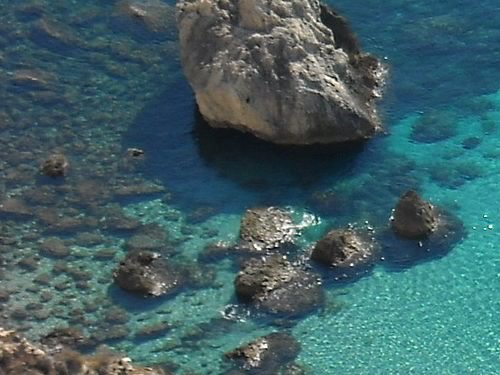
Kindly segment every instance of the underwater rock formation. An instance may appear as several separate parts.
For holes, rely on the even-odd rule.
[[[433,205],[421,199],[415,191],[411,190],[403,194],[396,206],[391,221],[393,231],[402,237],[410,239],[421,239],[426,237],[436,230],[438,225],[438,214]]]
[[[257,339],[241,346],[224,354],[225,358],[232,360],[239,364],[242,369],[247,370],[253,370],[257,373],[262,374],[277,374],[282,366],[294,360],[300,352],[300,344],[289,334],[279,332],[275,332]]]
[[[158,253],[147,251],[135,251],[128,254],[115,271],[113,275],[115,282],[121,289],[144,296],[160,296],[174,292],[181,285],[181,277]]]
[[[343,278],[367,268],[374,264],[378,253],[379,247],[373,239],[365,235],[349,229],[336,229],[330,231],[316,243],[311,253],[311,259],[319,263],[332,267],[339,275],[337,276]]]
[[[262,139],[281,144],[299,144],[330,143],[364,140],[374,135],[381,128],[373,101],[380,96],[386,70],[376,58],[360,52],[357,42],[345,20],[327,7],[314,0],[295,2],[280,0],[271,1],[253,0],[228,1],[216,0],[183,0],[177,2],[177,21],[180,39],[181,59],[185,74],[195,93],[199,111],[212,127],[229,127],[249,132]]]
[[[69,166],[68,160],[64,154],[60,153],[53,153],[46,158],[43,162],[41,166],[41,171],[43,175],[51,177],[63,177],[67,174]]]
[[[241,300],[253,303],[257,308],[273,314],[283,314],[289,316],[297,316],[311,311],[323,303],[324,296],[316,275],[292,265],[284,256],[274,255],[266,258],[250,259],[238,274],[234,282],[236,294]]]
[[[132,365],[129,358],[116,356],[109,353],[100,353],[93,356],[84,356],[70,350],[57,351],[54,353],[42,346],[37,346],[29,342],[14,331],[6,330],[0,327],[0,373],[7,375],[61,375],[65,374],[78,375],[166,375],[165,372],[159,369],[140,367]]]

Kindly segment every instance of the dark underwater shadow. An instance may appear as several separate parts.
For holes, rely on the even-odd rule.
[[[166,90],[151,101],[138,115],[124,138],[125,147],[139,147],[145,151],[147,160],[141,171],[149,177],[162,181],[174,195],[174,201],[181,209],[192,210],[203,205],[212,205],[219,212],[240,212],[248,206],[261,205],[290,205],[303,203],[313,190],[321,188],[350,174],[356,165],[357,157],[364,149],[364,143],[359,143],[330,146],[291,147],[279,146],[264,142],[250,135],[227,129],[214,129],[207,125],[197,111],[191,89],[184,79],[179,79]]]
[[[115,304],[121,307],[130,312],[139,312],[151,310],[156,308],[164,304],[167,300],[172,299],[178,294],[182,292],[182,290],[176,291],[175,293],[169,294],[162,296],[149,298],[136,295],[130,293],[122,290],[118,287],[114,285],[110,285],[107,290],[107,295],[110,300]]]
[[[461,220],[449,213],[443,211],[446,220],[443,224],[443,227],[427,238],[419,241],[400,238],[389,229],[382,233],[379,240],[382,244],[382,259],[381,264],[386,270],[396,272],[405,270],[419,264],[442,258],[451,252],[456,245],[466,238],[467,232]]]

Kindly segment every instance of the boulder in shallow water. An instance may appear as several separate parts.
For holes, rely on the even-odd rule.
[[[350,229],[335,229],[330,231],[316,243],[311,253],[311,259],[324,265],[330,266],[335,270],[339,272],[339,277],[344,278],[357,273],[373,265],[377,258],[379,247],[374,239],[363,233]]]
[[[136,251],[128,254],[115,271],[113,275],[115,281],[120,288],[124,290],[144,296],[159,296],[172,293],[180,287],[181,283],[181,278],[177,271],[162,258],[160,254],[148,251]]]
[[[392,230],[382,234],[383,250],[383,259],[386,267],[397,270],[405,269],[421,262],[442,257],[452,250],[455,245],[467,236],[467,232],[461,220],[452,213],[440,207],[436,207],[424,201],[413,191],[408,191],[402,196],[395,209],[391,220]]]
[[[241,300],[252,303],[259,309],[275,314],[282,314],[288,316],[296,316],[310,312],[322,304],[324,298],[323,291],[316,275],[291,264],[285,257],[274,255],[266,258],[250,259],[238,274],[234,282],[236,294]]]
[[[316,0],[294,1],[276,0],[272,1],[252,0],[229,1],[207,0],[182,0],[177,2],[177,23],[179,31],[182,64],[186,76],[194,90],[200,113],[212,127],[229,127],[251,133],[260,138],[279,144],[296,144],[333,143],[364,140],[373,136],[380,128],[374,102],[381,94],[385,70],[375,57],[361,53],[346,20]]]
[[[424,239],[436,230],[438,226],[438,213],[433,205],[421,199],[419,195],[414,190],[410,190],[402,195],[395,208],[391,221],[392,228],[394,232],[402,237],[410,239]]]
[[[235,361],[243,370],[252,370],[260,374],[277,374],[282,367],[296,358],[300,351],[300,344],[296,341],[294,337],[288,334],[279,332],[275,332],[257,339],[224,354],[225,358]]]

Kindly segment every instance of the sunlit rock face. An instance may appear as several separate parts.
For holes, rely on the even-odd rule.
[[[305,144],[356,141],[372,137],[381,128],[374,104],[384,80],[385,70],[376,58],[360,52],[357,42],[345,20],[327,7],[314,0],[300,1],[266,0],[184,0],[177,3],[177,22],[179,31],[182,67],[195,93],[199,109],[205,120],[213,127],[230,127],[251,133],[260,138],[280,144]]]

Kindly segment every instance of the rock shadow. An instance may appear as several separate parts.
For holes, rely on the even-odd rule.
[[[329,181],[346,175],[355,167],[357,156],[364,150],[364,143],[353,143],[338,145],[314,145],[307,147],[288,147],[271,144],[260,140],[251,135],[227,129],[215,129],[206,124],[197,110],[191,89],[185,80],[180,79],[146,105],[124,137],[124,147],[138,147],[145,151],[146,159],[141,171],[150,177],[161,180],[173,193],[175,202],[181,209],[192,210],[207,204],[217,206],[221,212],[239,213],[246,207],[260,205],[289,205],[295,202],[304,202],[312,190],[323,187]]]
[[[442,227],[425,239],[419,240],[414,240],[404,239],[398,236],[388,229],[381,234],[380,241],[383,245],[382,252],[382,260],[381,264],[389,271],[403,271],[416,265],[444,257],[459,243],[467,237],[467,232],[461,220],[455,216],[448,212],[441,210],[441,214],[443,218]]]

